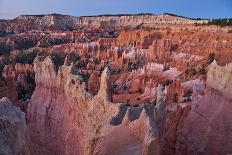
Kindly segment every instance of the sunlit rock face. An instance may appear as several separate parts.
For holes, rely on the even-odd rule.
[[[209,85],[213,88],[218,90],[223,93],[223,95],[231,99],[232,99],[232,67],[232,63],[227,64],[224,66],[219,66],[216,61],[215,59],[211,65],[210,64],[209,70],[207,76],[207,81],[208,85]]]
[[[8,155],[25,154],[26,152],[26,124],[25,113],[24,113],[18,108],[12,105],[11,101],[7,98],[4,98],[0,99],[0,148],[0,154]]]
[[[86,86],[81,77],[71,64],[69,67],[64,65],[58,68],[53,63],[51,57],[47,57],[44,61],[37,57],[34,63],[36,87],[27,111],[28,115],[28,127],[27,131],[28,137],[28,143],[31,153],[36,154],[124,154],[159,154],[163,143],[163,135],[166,112],[165,93],[160,91],[159,101],[157,101],[157,106],[146,104],[141,105],[138,107],[132,107],[127,104],[111,103],[111,97],[110,70],[106,67],[101,76],[100,88],[97,95],[94,96],[86,91]]]

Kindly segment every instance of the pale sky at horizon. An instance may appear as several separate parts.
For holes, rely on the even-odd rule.
[[[43,14],[56,13],[77,16],[89,15],[110,14],[122,14],[131,13],[129,14],[138,13],[152,13],[156,14],[169,13],[173,13],[179,15],[196,18],[232,18],[232,0],[169,0],[119,0],[111,2],[108,0],[41,0],[37,1],[33,0],[0,0],[0,18],[3,19],[14,18],[17,16],[24,14]]]

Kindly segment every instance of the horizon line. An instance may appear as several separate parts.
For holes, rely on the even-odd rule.
[[[43,16],[54,15],[58,15],[74,17],[78,18],[79,17],[94,17],[111,16],[128,16],[145,15],[152,15],[156,16],[163,15],[168,15],[178,17],[194,20],[204,20],[221,19],[232,19],[232,17],[212,18],[207,18],[195,17],[191,17],[180,15],[173,13],[168,13],[166,12],[157,14],[153,13],[143,12],[145,13],[140,12],[142,13],[109,13],[103,14],[87,15],[72,15],[59,13],[53,12],[54,13],[38,14],[22,14],[12,18],[0,18],[0,20],[13,20],[21,16]]]

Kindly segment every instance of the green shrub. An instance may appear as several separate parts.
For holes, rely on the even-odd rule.
[[[17,63],[26,64],[32,64],[34,60],[37,55],[38,52],[37,51],[29,52],[25,52],[23,51],[22,53],[13,58],[11,58],[9,59],[9,63],[13,64]]]
[[[223,27],[226,26],[232,26],[232,18],[224,18],[222,19],[214,19],[210,20],[207,24],[202,24],[205,25],[215,25]]]
[[[8,45],[7,47],[4,43],[0,43],[0,56],[3,55],[7,54],[12,50]]]

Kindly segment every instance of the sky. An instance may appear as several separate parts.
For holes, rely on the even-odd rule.
[[[0,19],[11,19],[17,16],[27,14],[43,14],[56,13],[68,15],[79,16],[88,15],[111,14],[123,14],[130,13],[128,14],[141,13],[151,13],[155,14],[170,13],[195,18],[232,18],[232,0],[113,0],[52,0],[0,0]]]

